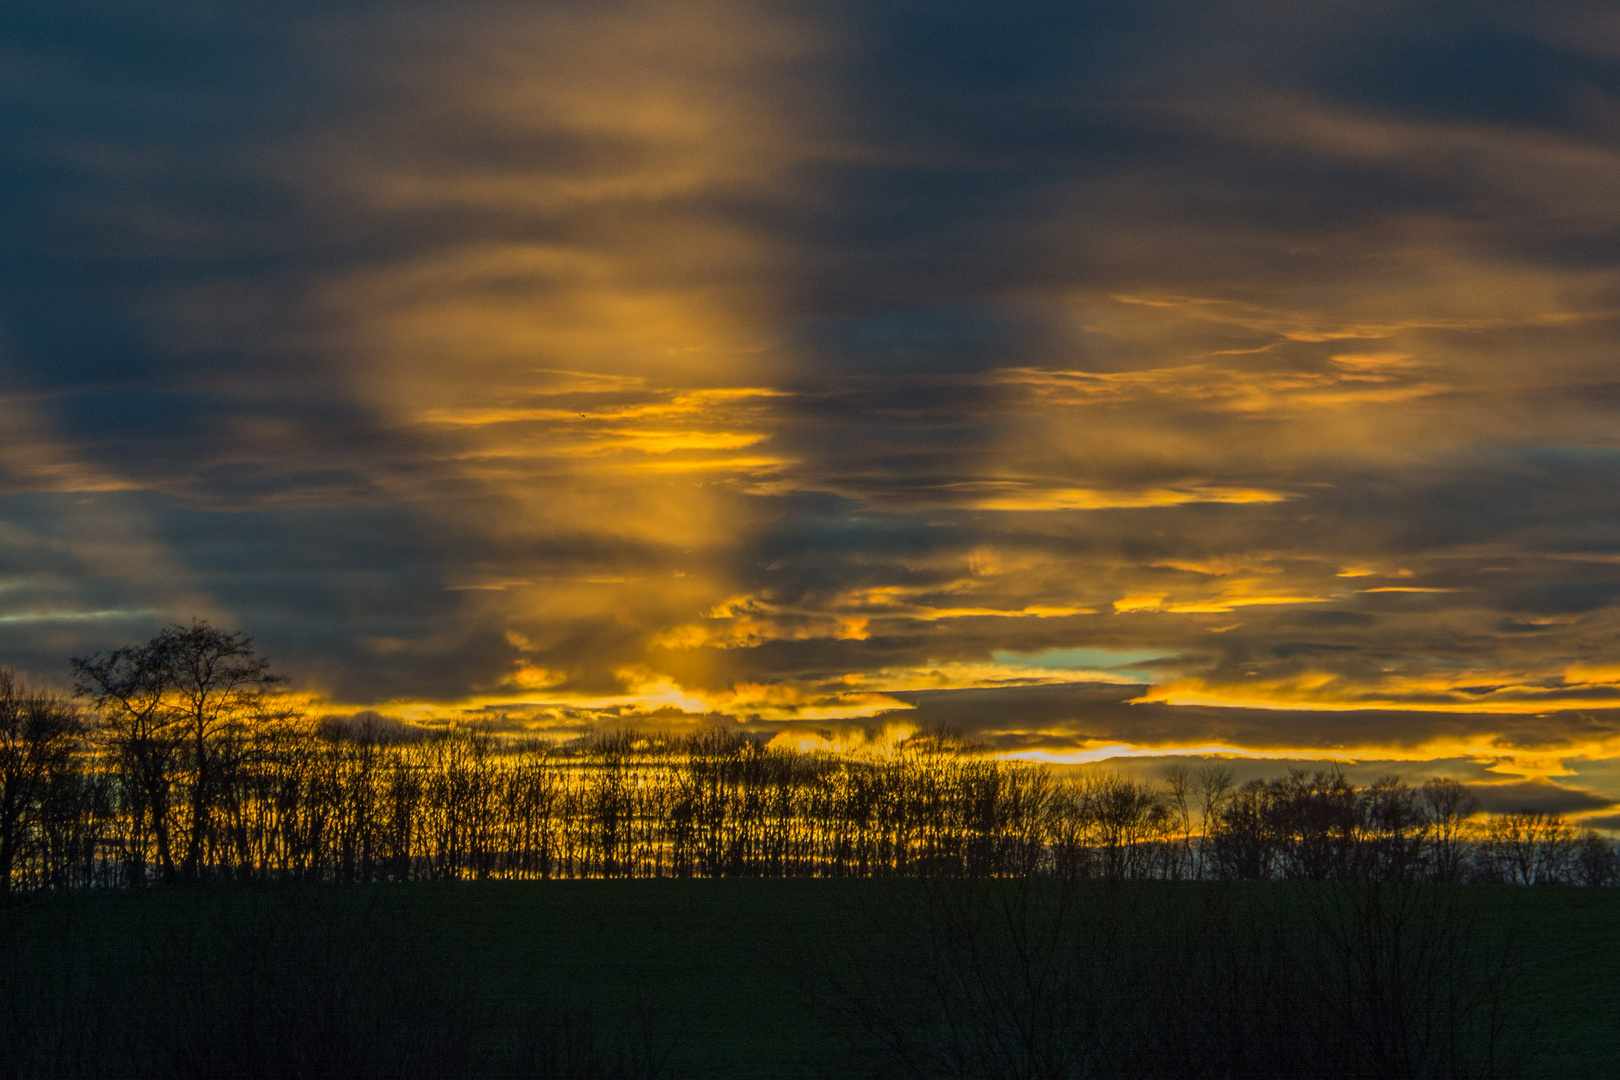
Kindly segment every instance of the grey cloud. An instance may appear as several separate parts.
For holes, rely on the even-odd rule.
[[[1084,683],[1047,686],[922,692],[896,695],[915,707],[902,715],[907,721],[944,726],[984,739],[997,749],[1065,751],[1081,739],[1137,745],[1202,746],[1214,744],[1268,751],[1288,750],[1304,759],[1368,756],[1357,748],[1414,748],[1435,737],[1465,737],[1472,732],[1502,733],[1500,756],[1509,756],[1513,741],[1575,742],[1620,730],[1620,710],[1526,716],[1453,713],[1426,716],[1392,709],[1324,713],[1310,710],[1222,708],[1130,703],[1146,688]],[[1389,772],[1417,771],[1422,767],[1390,759]]]
[[[1585,827],[1613,831],[1620,830],[1620,814],[1601,815],[1582,818],[1580,824]]]
[[[1083,647],[1151,652],[1161,677],[1241,687],[1324,677],[1425,703],[1513,690],[1548,717],[1125,706],[1117,687],[894,691],[922,716],[991,732],[1000,746],[1060,749],[1083,737],[1320,746],[1402,743],[1484,730],[1555,745],[1585,733],[1568,702],[1610,703],[1612,687],[1564,682],[1570,667],[1615,662],[1613,379],[1617,149],[1606,117],[1620,85],[1614,58],[1572,36],[1579,9],[1435,4],[682,5],[578,2],[560,4],[72,7],[26,3],[0,21],[7,144],[0,286],[4,368],[19,396],[4,476],[1,614],[118,612],[99,621],[0,625],[7,660],[36,670],[197,613],[245,626],[290,673],[352,705],[494,693],[528,663],[558,692],[612,696],[641,667],[709,692],[743,683],[833,687],[846,677]],[[679,394],[742,387],[782,391],[747,406]],[[747,622],[724,648],[668,635]]]
[[[1566,815],[1608,809],[1615,805],[1615,799],[1591,791],[1568,787],[1549,781],[1525,781],[1520,782],[1493,784],[1472,784],[1469,789],[1480,801],[1481,809],[1488,813],[1510,813],[1528,811]]]

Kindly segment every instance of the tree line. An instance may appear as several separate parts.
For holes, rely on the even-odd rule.
[[[1042,766],[991,759],[939,733],[917,736],[882,756],[799,751],[773,746],[765,736],[724,728],[685,734],[610,732],[563,743],[501,737],[477,725],[432,731],[371,720],[311,719],[285,706],[277,677],[246,636],[199,624],[168,627],[147,643],[73,660],[74,699],[30,690],[0,671],[0,896],[48,888],[125,887],[206,880],[359,882],[383,880],[682,876],[1056,876],[1072,878],[1616,884],[1620,870],[1613,842],[1550,813],[1484,814],[1464,784],[1440,778],[1413,789],[1392,776],[1361,787],[1331,769],[1238,784],[1227,766],[1168,767],[1157,782],[1100,772],[1061,779]]]

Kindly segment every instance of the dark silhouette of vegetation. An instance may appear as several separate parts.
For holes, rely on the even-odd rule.
[[[0,892],[210,881],[341,882],[578,877],[868,876],[1055,876],[1117,880],[1160,879],[1614,884],[1618,867],[1613,842],[1534,809],[1482,818],[1464,785],[1435,779],[1415,791],[1391,776],[1360,787],[1336,771],[1291,771],[1284,777],[1238,785],[1224,766],[1170,767],[1159,784],[1100,771],[1061,779],[1043,767],[994,759],[937,734],[921,734],[878,754],[807,752],[779,748],[759,734],[719,728],[683,735],[618,732],[558,743],[500,737],[475,725],[432,731],[374,717],[310,720],[285,706],[270,668],[246,637],[200,624],[169,627],[148,643],[73,661],[77,692],[89,710],[0,681]]]
[[[89,699],[101,718],[105,741],[125,766],[127,802],[137,822],[148,822],[162,880],[197,881],[216,822],[216,814],[234,779],[276,715],[268,710],[269,690],[279,681],[243,634],[222,632],[200,621],[189,627],[169,626],[150,642],[72,661],[77,694]],[[176,864],[171,813],[176,786],[184,792],[183,851]],[[143,869],[146,861],[143,835],[134,838],[131,865]]]
[[[78,858],[77,846],[85,839],[73,826],[80,811],[87,808],[82,797],[78,757],[85,733],[84,721],[71,706],[52,695],[26,692],[17,685],[11,673],[0,668],[0,901],[11,895],[16,866],[57,866]]]
[[[995,880],[934,879],[920,884],[922,902],[883,915],[883,935],[905,942],[903,964],[886,955],[855,965],[834,999],[850,1024],[866,1032],[876,1074],[914,1077],[1055,1080],[1126,1077],[1426,1080],[1482,1080],[1523,1075],[1534,1045],[1533,1006],[1517,993],[1509,933],[1484,924],[1468,894],[1453,886],[1359,883],[1257,888],[1229,883],[1179,885],[1024,878]]]
[[[672,1023],[647,1011],[596,1017],[557,998],[557,988],[533,984],[510,1003],[481,992],[479,972],[461,963],[443,941],[409,933],[411,909],[398,898],[372,892],[350,901],[327,889],[249,889],[197,893],[107,935],[94,935],[64,906],[46,938],[23,938],[12,925],[0,924],[0,1080],[250,1077],[265,1080],[384,1077],[427,1080],[496,1076],[538,1080],[652,1080],[665,1074],[675,1036]]]
[[[562,743],[503,737],[476,725],[424,730],[372,715],[311,720],[286,705],[279,679],[245,636],[198,623],[168,627],[148,643],[72,660],[78,702],[28,690],[0,670],[0,899],[55,890],[70,911],[77,890],[190,884],[160,895],[198,896],[188,919],[126,930],[119,942],[92,942],[65,924],[55,944],[0,931],[0,1076],[511,1076],[602,1080],[665,1075],[674,1043],[669,1015],[594,1016],[545,992],[491,1006],[437,945],[407,938],[386,912],[345,906],[333,884],[419,881],[733,877],[889,878],[916,903],[889,904],[890,944],[840,985],[846,1023],[866,1032],[878,1074],[923,1077],[1298,1077],[1451,1080],[1519,1075],[1531,1043],[1501,927],[1481,922],[1469,883],[1616,885],[1620,867],[1612,841],[1533,808],[1485,816],[1463,783],[1437,778],[1415,789],[1390,776],[1359,786],[1333,768],[1238,784],[1225,765],[1169,766],[1157,783],[1099,770],[1061,777],[1040,766],[998,760],[943,734],[925,733],[872,753],[800,752],[736,728],[677,734],[610,732]],[[207,909],[208,883],[241,883],[252,901]]]

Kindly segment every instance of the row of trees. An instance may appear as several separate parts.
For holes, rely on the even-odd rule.
[[[1578,829],[1557,814],[1528,809],[1482,816],[1477,798],[1460,781],[1434,778],[1414,790],[1395,777],[1384,777],[1365,787],[1354,786],[1339,771],[1290,771],[1285,777],[1233,787],[1230,771],[1216,767],[1197,774],[1203,814],[1201,832],[1184,858],[1198,877],[1225,879],[1282,879],[1351,882],[1363,881],[1606,885],[1620,882],[1620,866],[1613,843],[1590,828]],[[1182,807],[1187,774],[1173,768],[1167,777],[1167,794],[1172,805]]]
[[[433,733],[377,723],[313,722],[280,705],[276,678],[245,637],[200,624],[170,627],[146,644],[73,661],[78,697],[91,708],[25,689],[0,673],[0,891],[204,880],[369,880],[653,876],[987,876],[1049,873],[1067,877],[1616,883],[1614,844],[1551,815],[1529,812],[1483,817],[1463,784],[1436,779],[1414,790],[1392,777],[1361,788],[1333,771],[1237,785],[1229,768],[1168,769],[1158,784],[1102,773],[1060,780],[1041,767],[988,759],[942,737],[918,738],[883,758],[799,752],[770,747],[760,736],[720,729],[682,736],[617,733],[562,744],[502,739],[475,727]]]

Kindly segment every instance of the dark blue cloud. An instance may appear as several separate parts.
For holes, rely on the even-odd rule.
[[[548,4],[13,4],[0,18],[0,371],[4,371],[0,593],[4,658],[38,671],[199,613],[241,624],[287,669],[350,704],[546,692],[632,696],[664,675],[697,694],[753,683],[826,696],[863,678],[926,717],[979,726],[1007,715],[1006,745],[1057,747],[1082,737],[1213,738],[1331,746],[1486,731],[1498,715],[1314,714],[1123,705],[1116,689],[965,689],[1006,654],[1118,648],[1161,658],[1155,676],[1244,702],[1241,689],[1331,685],[1428,703],[1531,691],[1603,697],[1609,684],[1560,682],[1610,659],[1619,597],[1613,358],[1620,154],[1607,120],[1620,87],[1615,61],[1581,43],[1575,6],[1118,3],[742,5],[582,0]],[[1546,739],[1563,747],[1576,723],[1547,705]]]

